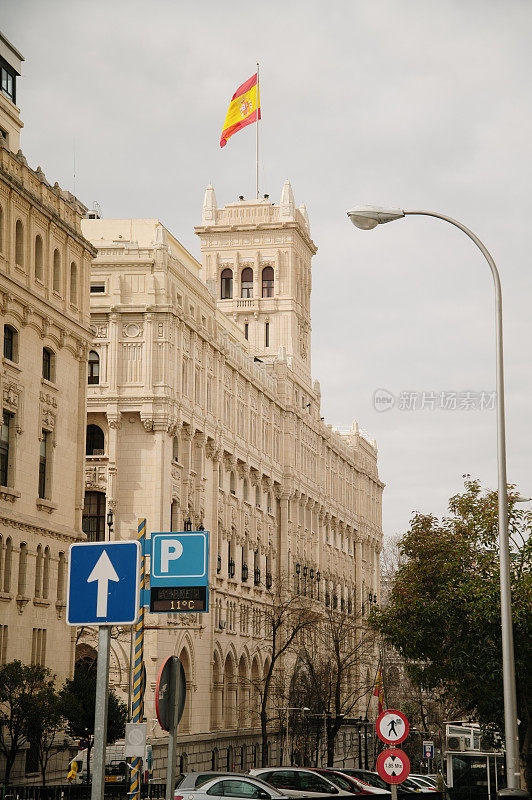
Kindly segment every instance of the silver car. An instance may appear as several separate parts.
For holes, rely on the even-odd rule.
[[[218,798],[230,797],[236,800],[287,800],[288,796],[280,792],[259,779],[243,775],[232,774],[218,775],[220,776],[199,783],[196,787],[185,788],[182,781],[174,793],[174,800],[218,800]],[[202,772],[201,777],[206,774]]]

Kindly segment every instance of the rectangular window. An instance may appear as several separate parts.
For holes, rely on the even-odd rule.
[[[246,339],[249,339],[249,325],[250,324],[246,323],[244,325],[244,334]]]
[[[90,289],[90,293],[93,294],[101,294],[105,293],[105,284],[91,284]]]
[[[33,628],[31,664],[36,665],[44,665],[46,656],[46,629]]]
[[[5,358],[14,361],[14,344],[15,332],[10,326],[6,325],[4,327],[4,346],[3,350]]]
[[[8,626],[3,624],[0,628],[0,665],[5,665],[7,661],[7,655],[8,633]]]
[[[49,432],[42,430],[40,446],[39,461],[39,473],[38,494],[39,498],[46,498],[47,486],[47,467],[48,445]]]
[[[51,351],[46,348],[43,348],[42,376],[46,380],[51,380],[51,371],[52,357]]]
[[[10,479],[10,447],[12,446],[13,420],[14,416],[11,412],[4,410],[3,415],[0,436],[0,485],[5,486],[9,486],[11,482]]]
[[[269,322],[265,322],[265,347],[269,347],[270,345],[270,326]]]

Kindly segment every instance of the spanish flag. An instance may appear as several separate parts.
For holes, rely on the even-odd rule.
[[[246,126],[256,122],[261,118],[260,103],[258,80],[258,73],[256,73],[237,89],[231,100],[223,128],[220,141],[220,147],[224,147],[231,136]]]
[[[378,714],[382,713],[384,700],[383,690],[382,671],[380,666],[379,668],[377,678],[374,689],[373,695],[378,698]]]

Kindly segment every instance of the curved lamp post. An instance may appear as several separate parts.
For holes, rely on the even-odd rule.
[[[359,206],[346,213],[356,227],[365,230],[370,230],[381,224],[400,219],[408,215],[418,215],[434,217],[449,223],[463,231],[478,247],[487,261],[492,273],[495,291],[497,410],[498,493],[499,544],[500,554],[500,584],[503,682],[507,779],[509,789],[518,790],[520,782],[516,692],[512,618],[508,524],[504,392],[502,305],[502,297],[499,273],[492,257],[484,245],[473,232],[459,222],[445,215],[428,211],[406,211],[402,209]]]

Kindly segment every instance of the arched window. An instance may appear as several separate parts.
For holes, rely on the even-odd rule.
[[[18,332],[13,326],[6,324],[4,327],[3,352],[4,357],[14,362],[18,362]]]
[[[35,587],[34,596],[39,599],[42,595],[42,586],[43,564],[43,550],[40,544],[37,547],[36,559],[35,576]]]
[[[227,268],[222,271],[221,276],[221,299],[232,299],[233,295],[233,274],[231,269]]]
[[[233,471],[230,474],[230,493],[233,495],[237,494],[236,493],[236,484],[235,475]]]
[[[43,346],[42,378],[51,382],[55,382],[55,355],[52,350]]]
[[[34,271],[35,279],[41,281],[43,280],[43,243],[41,235],[37,235],[35,239],[34,264]]]
[[[273,297],[274,293],[274,269],[270,266],[268,266],[263,269],[262,274],[262,297]]]
[[[50,550],[48,546],[46,546],[44,552],[43,568],[42,581],[42,595],[43,599],[48,599],[49,595],[50,562]]]
[[[4,560],[3,587],[3,592],[9,593],[11,589],[11,576],[12,554],[12,540],[9,536],[6,541]]]
[[[270,492],[268,492],[267,495],[267,513],[271,514],[272,512],[272,497]]]
[[[87,491],[85,494],[84,507],[82,521],[82,529],[86,533],[88,541],[105,541],[105,493],[94,491]]]
[[[211,756],[211,770],[213,771],[217,771],[218,769],[218,755],[219,753],[218,748],[215,747],[212,751]]]
[[[61,267],[60,254],[58,249],[56,248],[53,255],[53,275],[52,286],[54,292],[60,293],[61,285]]]
[[[70,266],[70,304],[76,306],[77,306],[78,302],[78,272],[76,263],[72,262]]]
[[[105,451],[104,438],[104,434],[101,428],[96,425],[87,425],[86,450],[86,455],[91,456],[95,456],[104,455]]]
[[[244,501],[248,502],[249,498],[249,494],[248,483],[247,479],[245,478],[243,482],[243,497]]]
[[[64,585],[65,571],[66,561],[64,552],[60,552],[58,562],[57,585],[57,601],[62,602],[64,598]]]
[[[24,228],[23,224],[21,220],[17,220],[15,230],[15,261],[18,266],[24,267]]]
[[[241,298],[253,298],[253,270],[248,267],[242,271],[241,276]]]
[[[99,356],[97,352],[93,350],[89,351],[88,366],[88,385],[95,385],[99,384],[100,380],[100,361]]]
[[[260,508],[261,504],[261,496],[260,487],[256,485],[255,496],[255,504],[257,508]]]
[[[27,566],[27,544],[22,542],[20,546],[19,557],[18,582],[17,592],[19,596],[24,596],[26,588]]]

